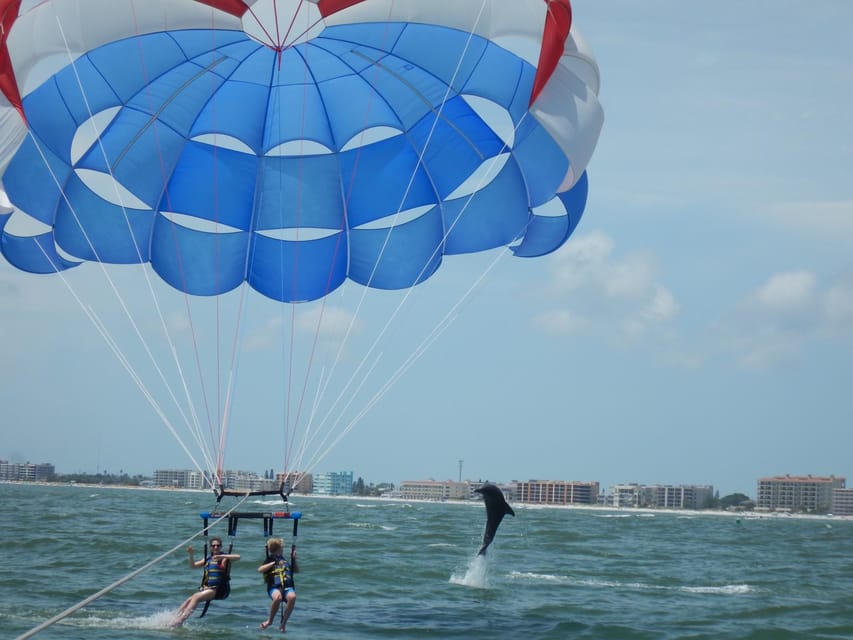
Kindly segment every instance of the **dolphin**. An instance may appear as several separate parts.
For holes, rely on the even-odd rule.
[[[493,540],[499,525],[506,514],[515,515],[514,511],[507,503],[501,490],[493,484],[484,484],[483,486],[474,490],[474,491],[482,494],[485,503],[487,518],[482,545],[477,555],[485,555],[486,550]]]

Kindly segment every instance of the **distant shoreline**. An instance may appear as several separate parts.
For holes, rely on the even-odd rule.
[[[615,507],[607,505],[588,505],[572,504],[568,505],[513,502],[514,507],[525,510],[552,509],[594,511],[625,516],[637,515],[704,516],[720,516],[754,520],[758,519],[773,520],[797,519],[819,521],[853,521],[853,515],[789,513],[783,512],[704,510],[682,509],[665,509],[642,507]],[[195,494],[212,493],[209,489],[204,490],[179,487],[147,486],[39,481],[27,481],[1,480],[0,484],[11,484],[33,486],[76,487],[95,489],[118,489],[191,493]],[[293,494],[294,502],[303,499],[333,499],[356,500],[384,502],[465,505],[478,504],[477,500],[448,500],[442,501],[370,496],[310,494]]]

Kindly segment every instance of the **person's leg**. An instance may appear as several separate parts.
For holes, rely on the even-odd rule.
[[[189,597],[181,606],[178,610],[176,619],[172,626],[180,626],[194,611],[199,603],[205,601],[212,600],[215,595],[215,589],[205,589],[205,590],[197,592]]]
[[[290,616],[295,604],[296,595],[294,590],[289,589],[285,597],[285,608],[283,614],[283,618],[280,627],[281,632],[285,631],[286,624]]]
[[[279,589],[271,590],[270,596],[272,600],[268,619],[260,624],[260,629],[263,630],[270,626],[273,622],[282,600],[282,594]]]

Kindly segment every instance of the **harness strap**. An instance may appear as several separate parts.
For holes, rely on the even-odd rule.
[[[222,575],[221,582],[217,586],[217,590],[230,579],[230,562],[228,562]],[[202,583],[203,588],[206,584],[208,575],[207,562],[207,542],[205,542],[205,557],[206,561]],[[215,597],[212,599],[204,602],[203,608],[198,618],[204,617],[213,599],[217,598]],[[231,555],[233,548],[233,541],[230,541],[227,553]],[[229,529],[230,527],[230,520],[229,522]]]

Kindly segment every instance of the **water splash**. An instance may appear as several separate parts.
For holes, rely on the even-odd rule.
[[[140,630],[164,630],[172,628],[176,617],[176,610],[162,610],[149,615],[129,617],[128,616],[108,617],[101,614],[92,614],[66,619],[62,625],[83,628],[133,629]]]
[[[463,573],[453,573],[450,578],[449,583],[470,587],[486,589],[489,588],[488,577],[487,573],[488,567],[488,561],[486,555],[475,555],[469,562]]]

